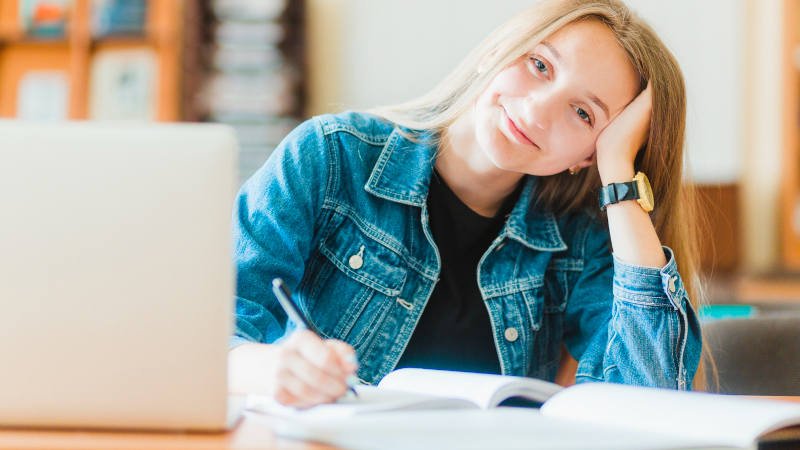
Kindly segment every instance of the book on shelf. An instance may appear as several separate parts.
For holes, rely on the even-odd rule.
[[[157,70],[157,61],[155,53],[150,49],[110,50],[101,51],[93,58],[90,75],[89,118],[97,120],[153,120],[156,114]]]
[[[223,45],[238,45],[246,47],[253,47],[276,46],[284,40],[287,34],[285,26],[280,23],[263,21],[259,22],[227,21],[223,21],[215,25],[214,36],[216,43]]]
[[[69,86],[68,74],[63,71],[28,71],[20,79],[17,91],[17,108],[16,117],[23,120],[42,121],[60,121],[68,118]]]
[[[349,448],[357,448],[368,437],[379,439],[381,430],[394,436],[396,447],[434,444],[440,449],[443,441],[419,441],[427,433],[452,432],[451,441],[462,445],[481,441],[490,430],[465,425],[483,420],[495,423],[494,436],[507,445],[511,436],[532,448],[604,448],[599,442],[608,442],[608,448],[626,448],[625,442],[637,444],[633,448],[652,449],[675,448],[756,448],[759,438],[770,440],[770,434],[800,424],[800,404],[706,393],[637,387],[607,383],[584,383],[566,388],[544,381],[530,378],[419,369],[400,369],[389,374],[376,386],[357,386],[358,397],[346,397],[336,403],[300,410],[278,404],[266,396],[249,396],[248,405],[249,410],[272,415],[277,421],[279,434],[316,440]],[[507,401],[521,398],[542,406],[536,408],[502,407]],[[560,443],[552,433],[573,433]],[[548,429],[546,436],[524,430]],[[497,408],[489,415],[475,412]]]
[[[147,2],[144,0],[92,0],[92,34],[97,37],[116,35],[143,35],[145,27],[147,12]]]
[[[217,17],[223,20],[231,20],[257,22],[258,21],[270,21],[279,19],[286,7],[289,0],[212,0],[211,4],[214,12]]]
[[[22,0],[19,5],[20,23],[26,34],[31,36],[43,38],[61,38],[65,36],[67,16],[67,12],[72,2],[68,0]]]

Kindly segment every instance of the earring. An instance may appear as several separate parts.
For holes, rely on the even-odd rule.
[[[571,167],[569,169],[569,174],[574,176],[575,175],[580,171],[576,169],[575,169]]]

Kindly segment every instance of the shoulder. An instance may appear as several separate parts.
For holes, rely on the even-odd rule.
[[[330,158],[338,159],[342,153],[349,153],[346,149],[363,143],[381,147],[387,142],[395,127],[392,123],[379,117],[366,113],[351,111],[341,113],[317,115],[307,119],[294,128],[282,141],[272,154],[273,159],[288,160],[298,163],[317,164],[326,164]]]
[[[311,117],[301,123],[286,136],[285,143],[293,143],[316,140],[321,141],[327,137],[342,134],[354,137],[366,143],[383,144],[389,139],[396,126],[390,121],[368,113],[352,111],[347,111],[335,114],[324,114]]]
[[[395,128],[395,124],[387,120],[369,113],[353,111],[347,111],[336,114],[328,114],[317,116],[311,120],[316,120],[321,128],[321,132],[328,136],[343,134],[357,139],[367,144],[380,145],[384,145],[388,140]]]

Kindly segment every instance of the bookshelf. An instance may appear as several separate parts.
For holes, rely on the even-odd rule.
[[[797,274],[798,281],[800,278],[800,7],[796,0],[784,0],[783,71],[783,98],[792,100],[783,102],[783,144],[780,204],[780,244],[783,269]],[[798,283],[798,293],[800,293],[800,281]]]
[[[184,1],[172,0],[146,0],[143,28],[140,32],[100,35],[93,23],[93,15],[102,3],[95,0],[73,0],[64,2],[65,15],[63,35],[36,36],[27,31],[21,18],[27,3],[23,0],[0,0],[0,118],[25,117],[26,111],[52,108],[51,115],[58,116],[61,106],[59,96],[64,97],[63,117],[51,117],[70,119],[136,118],[170,121],[180,120],[183,116],[181,95]],[[91,89],[102,84],[96,80],[105,73],[97,67],[113,68],[115,54],[120,55],[119,62],[129,55],[148,63],[147,68],[137,68],[133,65],[127,68],[142,85],[138,92],[147,95],[148,109],[144,116],[130,117],[105,117],[102,107],[92,108],[92,98],[96,107],[103,96]],[[132,76],[125,73],[116,73],[118,77]],[[113,91],[108,103],[115,100]]]
[[[240,140],[240,175],[243,180],[258,168],[280,140],[304,118],[306,101],[305,62],[305,1],[299,0],[0,0],[0,117],[42,120],[120,119],[135,120],[218,122],[233,126]],[[104,25],[96,16],[110,3],[125,8],[140,4],[139,26],[114,33],[97,33]],[[61,6],[60,26],[45,33],[30,23],[31,6],[38,3]]]
[[[752,183],[759,181],[775,187],[761,192],[766,203],[772,205],[774,200],[775,209],[758,210],[770,213],[769,218],[775,218],[775,228],[759,229],[752,227],[747,231],[753,235],[766,235],[770,238],[763,244],[770,244],[770,258],[760,270],[740,274],[733,282],[733,298],[738,302],[796,312],[800,302],[800,4],[795,0],[781,0],[770,6],[770,10],[779,12],[768,15],[765,22],[761,16],[752,26],[765,41],[760,44],[767,55],[767,41],[776,51],[775,69],[767,71],[777,88],[779,100],[769,103],[770,108],[758,112],[768,114],[770,123],[777,126],[768,129],[778,137],[774,141],[779,148],[777,156],[772,156],[772,147],[762,149],[763,142],[754,141],[753,159],[765,157],[762,152],[779,159],[779,169],[768,172],[760,170],[748,180]],[[765,11],[759,1],[749,1],[750,15],[757,11]],[[762,70],[761,65],[765,60],[760,58],[757,63],[748,62],[751,73]],[[754,85],[752,89],[760,96],[759,85]],[[761,133],[760,138],[770,137]]]

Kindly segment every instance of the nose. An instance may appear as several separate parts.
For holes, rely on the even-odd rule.
[[[545,130],[549,128],[552,123],[556,109],[557,98],[558,94],[551,90],[533,90],[524,98],[524,115],[525,125],[534,129]]]

